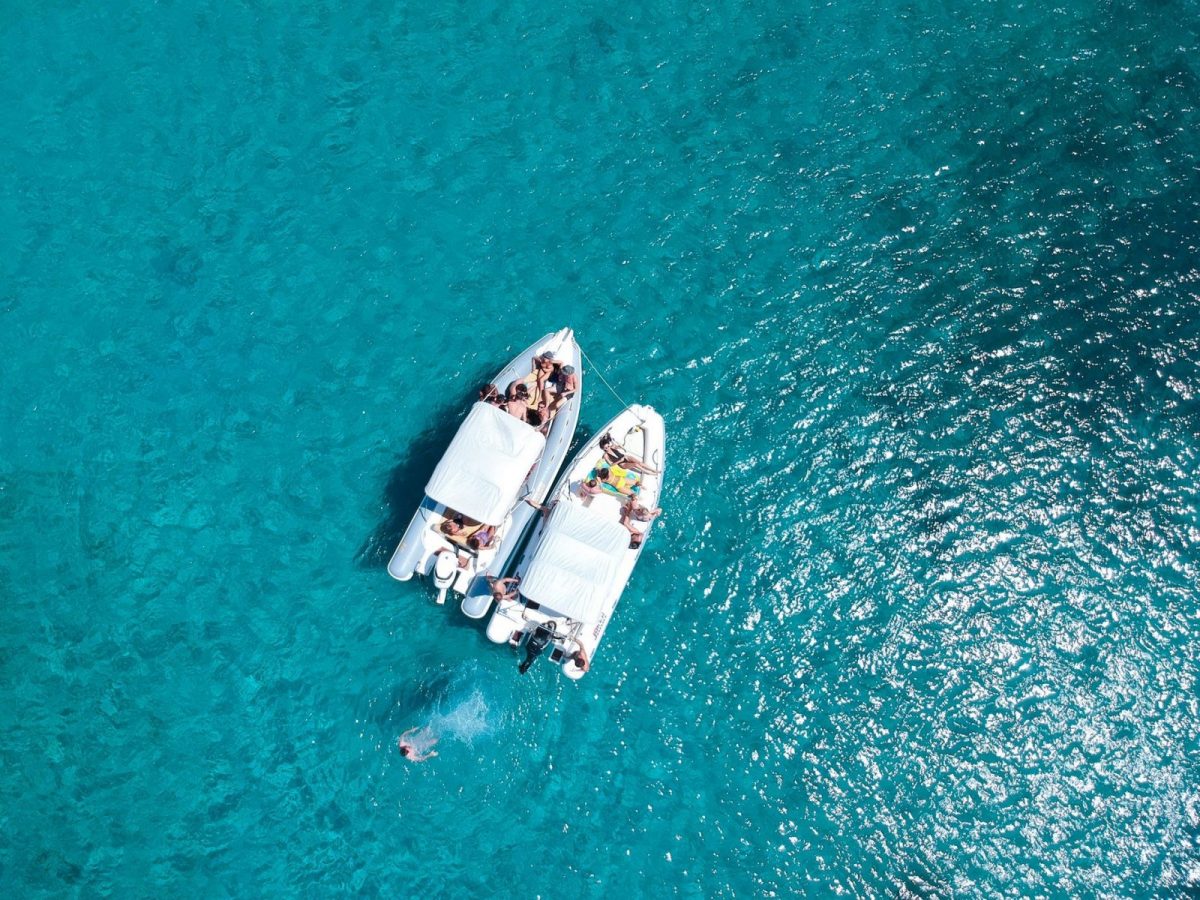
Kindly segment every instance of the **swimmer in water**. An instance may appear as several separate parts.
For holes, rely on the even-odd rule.
[[[428,727],[413,727],[402,734],[398,741],[398,747],[401,755],[410,761],[415,762],[425,761],[439,754],[431,748],[437,743],[438,739]]]

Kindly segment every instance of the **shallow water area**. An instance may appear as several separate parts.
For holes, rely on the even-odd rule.
[[[0,14],[3,196],[0,236],[0,667],[9,695],[0,709],[0,885],[5,895],[580,895],[942,897],[1176,897],[1200,890],[1198,670],[1200,370],[1200,12],[1193,1],[1138,6],[901,3],[806,6],[650,3],[627,9],[478,4],[255,7],[204,3],[29,6]],[[588,676],[572,684],[543,662],[519,678],[516,657],[426,588],[389,580],[384,565],[476,386],[537,336],[567,324],[620,396],[661,410],[669,431],[664,511]],[[398,754],[397,736],[416,725],[439,728],[438,757],[413,765]],[[586,378],[581,438],[620,408],[597,378]]]

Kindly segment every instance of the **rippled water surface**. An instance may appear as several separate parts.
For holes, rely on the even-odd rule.
[[[1197,3],[833,3],[775,4],[17,4],[0,13],[0,172],[0,617],[0,886],[6,896],[531,896],[1174,897],[1200,892],[1200,496],[1200,36]],[[542,664],[518,679],[513,656],[421,586],[393,583],[383,566],[475,384],[536,336],[567,323],[620,395],[662,409],[669,425],[666,507],[590,675],[573,685]],[[414,766],[395,750],[401,731],[433,723],[440,756]],[[595,430],[619,405],[592,377],[581,424]]]

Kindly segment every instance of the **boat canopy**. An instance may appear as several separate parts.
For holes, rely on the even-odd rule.
[[[585,623],[593,621],[614,593],[620,590],[620,564],[629,548],[630,534],[619,522],[584,507],[567,497],[556,504],[546,525],[546,530],[532,562],[520,585],[522,595],[554,612]]]
[[[426,486],[425,493],[435,501],[468,517],[487,524],[500,525],[518,499],[518,492],[543,451],[546,439],[539,431],[499,408],[483,402],[476,402],[466,417]]]

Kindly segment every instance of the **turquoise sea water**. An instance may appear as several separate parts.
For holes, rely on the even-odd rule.
[[[0,890],[6,897],[445,896],[1177,897],[1200,892],[1200,529],[1197,469],[1200,440],[1200,9],[1195,2],[696,4],[8,3],[0,12],[0,374]],[[476,384],[534,337],[568,324],[620,394],[663,410],[670,430],[666,508],[590,674],[576,686],[542,664],[518,679],[515,657],[423,587],[389,580],[383,566]],[[394,749],[401,731],[430,723],[443,734],[438,758],[413,766]],[[619,407],[592,377],[580,424],[594,430]]]

